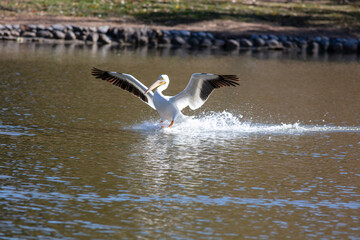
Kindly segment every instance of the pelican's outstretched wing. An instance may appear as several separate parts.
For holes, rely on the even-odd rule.
[[[91,71],[91,74],[97,78],[108,81],[114,85],[119,87],[133,94],[138,97],[147,104],[154,109],[155,109],[155,107],[153,101],[153,93],[151,92],[146,93],[148,94],[144,94],[147,89],[147,87],[135,78],[129,74],[113,72],[101,70],[94,67],[93,67]]]
[[[186,88],[180,93],[172,98],[171,101],[177,106],[180,111],[187,106],[194,110],[202,106],[206,101],[214,89],[226,86],[235,86],[239,85],[239,78],[235,75],[220,75],[201,73],[196,73],[192,75],[190,80]]]

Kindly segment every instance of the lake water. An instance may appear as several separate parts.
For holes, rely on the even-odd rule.
[[[290,53],[268,52],[250,53],[199,51],[100,48],[95,46],[23,44],[12,42],[0,42],[0,181],[0,239],[280,239],[360,239],[359,189],[360,131],[360,61],[357,55],[331,55],[307,56]],[[194,116],[184,123],[176,123],[172,129],[161,129],[157,113],[130,94],[91,76],[89,71],[93,66],[103,69],[131,73],[149,87],[161,74],[168,74],[171,82],[166,94],[173,95],[183,90],[193,72],[205,72],[239,75],[241,82],[239,87],[216,90],[202,108],[196,111],[184,110],[184,114]]]

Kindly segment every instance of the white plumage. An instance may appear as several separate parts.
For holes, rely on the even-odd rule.
[[[167,75],[161,75],[157,81],[148,88],[135,78],[128,74],[106,71],[95,68],[93,68],[92,73],[95,77],[109,82],[133,94],[138,97],[158,112],[162,121],[166,120],[171,122],[169,128],[173,125],[175,121],[182,119],[184,117],[181,110],[188,106],[193,110],[194,110],[202,106],[206,101],[214,89],[226,86],[237,86],[239,80],[236,75],[218,75],[214,74],[198,73],[193,74],[186,88],[180,93],[174,96],[165,96],[162,92],[169,86],[169,79]],[[157,88],[153,94],[152,90],[156,88]]]

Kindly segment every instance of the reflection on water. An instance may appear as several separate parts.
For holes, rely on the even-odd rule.
[[[143,239],[286,239],[355,239],[359,237],[358,167],[360,122],[358,97],[360,69],[357,56],[343,55],[300,56],[274,52],[258,53],[191,52],[170,49],[154,50],[108,49],[95,46],[21,44],[5,42],[0,44],[3,55],[0,61],[0,148],[1,170],[0,203],[2,215],[0,219],[0,238],[38,239],[42,238]],[[91,66],[131,73],[149,86],[163,72],[170,76],[169,94],[173,95],[184,89],[191,74],[197,72],[232,73],[240,76],[241,87],[215,91],[200,111],[184,111],[190,118],[185,122],[176,124],[170,129],[160,129],[158,114],[127,93],[90,76]]]
[[[343,61],[348,62],[355,61],[359,61],[359,55],[352,53],[336,54],[322,53],[312,54],[294,51],[268,51],[246,50],[224,51],[220,49],[196,49],[178,48],[162,47],[155,49],[146,47],[142,48],[135,48],[127,46],[90,44],[70,43],[61,44],[51,43],[26,43],[20,44],[10,41],[5,41],[0,44],[1,51],[5,53],[19,53],[24,49],[29,52],[43,52],[50,51],[54,54],[62,55],[64,54],[76,54],[80,52],[84,52],[98,58],[107,58],[115,53],[120,54],[124,54],[135,55],[139,57],[145,57],[155,53],[163,57],[176,56],[183,57],[196,55],[199,56],[240,56],[253,57],[257,59],[280,59],[278,58],[297,60],[305,60],[330,62],[335,61]]]

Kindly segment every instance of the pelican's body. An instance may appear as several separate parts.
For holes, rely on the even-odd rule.
[[[174,97],[167,96],[163,95],[163,91],[167,88],[169,84],[169,80],[167,76],[166,75],[162,75],[157,82],[156,82],[146,91],[148,92],[152,90],[154,88],[159,84],[161,86],[157,87],[157,88],[153,94],[153,100],[155,108],[159,114],[162,122],[166,120],[170,122],[182,119],[184,118],[184,116],[181,112],[181,109],[179,109],[176,103],[176,100],[174,103]],[[161,84],[161,81],[165,81],[165,83]]]
[[[168,87],[170,81],[167,75],[161,75],[157,81],[148,88],[135,78],[128,74],[105,71],[96,68],[92,68],[92,73],[95,77],[100,78],[120,87],[125,90],[132,93],[138,97],[159,113],[161,120],[161,122],[166,120],[170,122],[169,128],[173,125],[175,121],[181,121],[184,117],[181,110],[188,106],[194,110],[202,106],[215,88],[226,86],[233,86],[240,85],[236,82],[240,80],[234,75],[226,75],[204,74],[197,73],[193,74],[186,88],[180,93],[172,97],[163,95],[163,91]],[[157,88],[154,93],[151,91]]]
[[[170,122],[174,120],[175,121],[183,118],[184,116],[174,103],[172,103],[172,99],[171,97],[165,96],[157,89],[154,93],[153,99],[155,107],[160,116],[162,122],[166,120]]]

